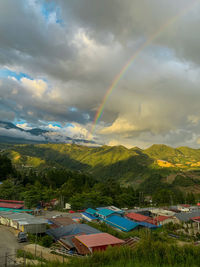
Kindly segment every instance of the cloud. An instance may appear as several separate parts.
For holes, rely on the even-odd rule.
[[[28,123],[24,122],[26,123],[17,123],[16,126],[22,129],[26,130],[30,130],[33,128],[29,126]]]
[[[52,124],[49,124],[48,127],[49,129],[54,130],[60,130],[60,127]]]
[[[47,89],[47,84],[42,80],[41,79],[31,80],[27,78],[21,78],[21,82],[23,87],[31,93],[32,97],[36,97],[41,98],[44,94]]]
[[[0,77],[0,116],[6,120],[27,121],[31,125],[44,127],[48,125],[55,132],[50,134],[53,138],[60,135],[80,138],[87,138],[90,134],[91,125],[108,89],[116,77],[133,55],[138,55],[119,80],[105,104],[102,117],[95,129],[93,139],[96,138],[107,144],[114,142],[126,144],[127,146],[136,145],[146,146],[149,144],[161,142],[174,145],[187,143],[194,147],[200,130],[199,113],[200,54],[199,50],[200,38],[198,33],[200,20],[199,16],[200,4],[195,0],[145,0],[126,0],[122,1],[104,0],[79,0],[67,1],[55,0],[53,5],[48,6],[49,1],[21,0],[17,1],[3,0],[0,3],[0,67],[7,76]],[[142,45],[154,35],[158,36],[145,49],[141,49]],[[56,126],[51,122],[57,122],[61,127]],[[66,127],[70,123],[74,125]]]
[[[105,127],[99,132],[102,134],[120,134],[127,133],[131,132],[136,131],[138,130],[137,126],[134,126],[134,124],[129,122],[126,118],[124,118],[118,117],[111,126]]]
[[[23,139],[37,141],[45,141],[45,138],[42,136],[35,136],[29,133],[16,129],[7,129],[0,127],[0,136],[6,136],[10,137]]]

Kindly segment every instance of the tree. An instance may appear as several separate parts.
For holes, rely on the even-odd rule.
[[[189,204],[195,204],[196,202],[195,197],[193,193],[188,193],[186,196],[186,202]]]
[[[14,170],[12,166],[11,160],[5,156],[0,155],[0,181],[2,181],[6,179],[7,177],[8,179],[8,176],[14,173]]]
[[[157,191],[154,195],[153,193],[152,199],[154,203],[161,204],[173,204],[174,200],[175,200],[175,196],[173,192],[171,190],[165,189],[159,189],[161,190],[157,190]]]
[[[17,199],[19,197],[19,193],[22,189],[21,186],[18,186],[16,187],[13,179],[8,179],[4,181],[3,182],[0,186],[0,198],[3,199]]]
[[[99,206],[106,206],[111,205],[113,204],[112,199],[111,197],[103,196],[98,192],[94,192],[94,191],[90,193],[78,193],[71,197],[69,201],[72,207],[72,209],[78,210],[79,209],[89,208],[90,207],[95,208]]]

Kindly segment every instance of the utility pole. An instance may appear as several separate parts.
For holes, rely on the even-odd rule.
[[[5,256],[5,267],[9,266],[7,265],[8,253],[6,251]]]
[[[24,250],[24,261],[23,266],[26,267],[26,255]]]
[[[36,231],[35,244],[35,259],[36,257],[36,252],[37,244],[37,240],[38,228],[37,230],[38,224],[36,227]]]

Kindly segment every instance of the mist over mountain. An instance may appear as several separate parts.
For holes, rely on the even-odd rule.
[[[94,145],[99,146],[95,142],[80,138],[72,138],[68,136],[64,135],[60,132],[52,130],[40,129],[41,128],[25,129],[21,128],[10,122],[8,122],[0,121],[0,143],[17,144],[36,144],[57,143],[66,143],[75,144]]]

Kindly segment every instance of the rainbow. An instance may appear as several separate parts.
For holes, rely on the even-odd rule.
[[[163,24],[137,49],[128,61],[113,80],[110,86],[107,90],[99,107],[95,115],[91,128],[90,132],[90,136],[94,135],[95,128],[102,115],[107,101],[109,97],[118,84],[121,79],[124,75],[128,69],[129,67],[140,54],[143,50],[147,47],[163,32],[169,27],[175,23],[175,22],[186,14],[196,6],[199,2],[199,0],[196,0],[190,5],[180,11],[177,15],[170,18],[167,22]]]

